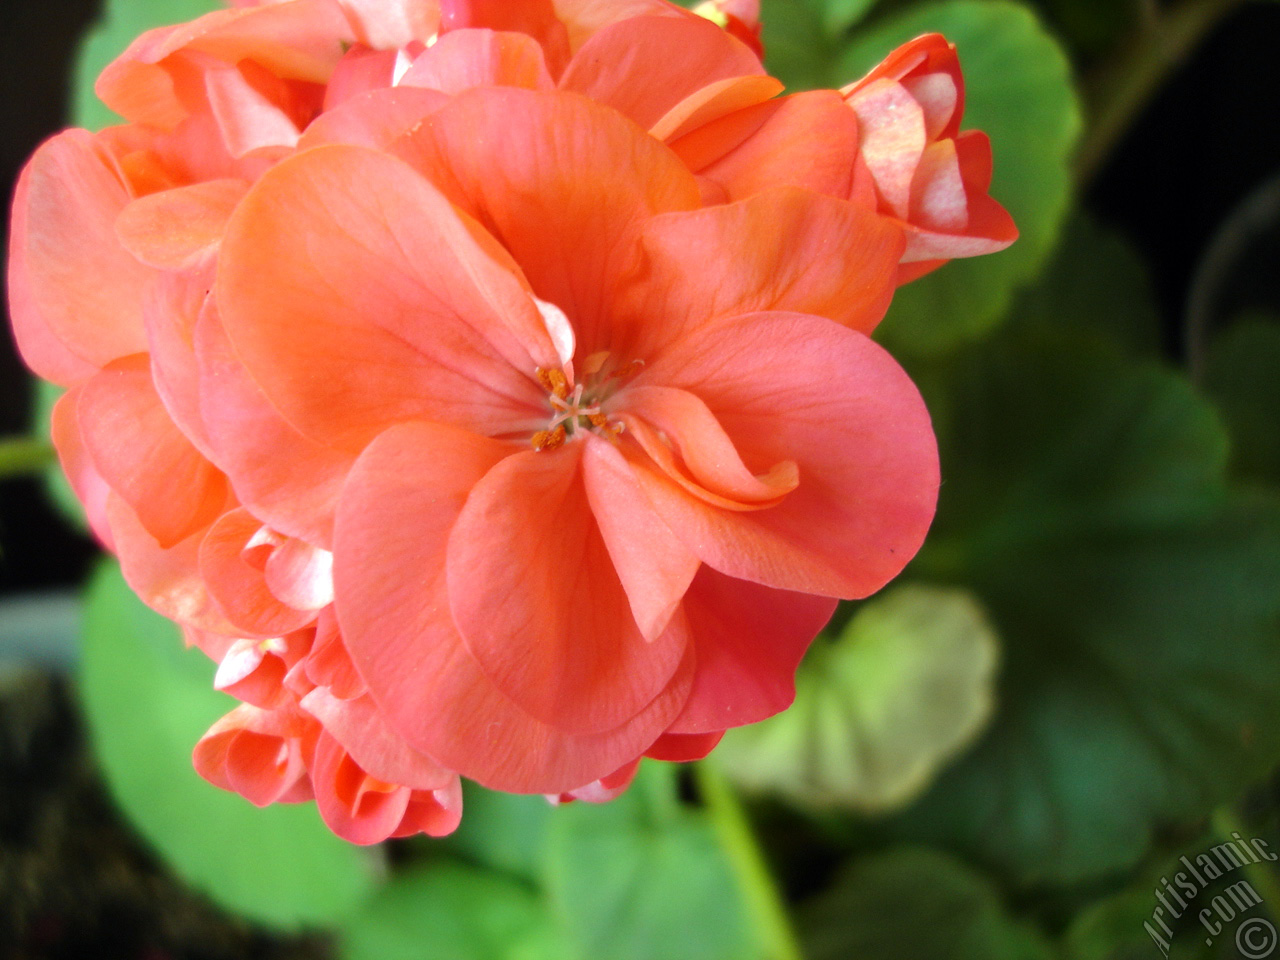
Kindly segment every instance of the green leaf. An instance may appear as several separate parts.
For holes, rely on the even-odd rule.
[[[771,74],[782,80],[790,91],[840,86],[844,82],[835,72],[842,38],[851,28],[864,19],[878,0],[761,0],[762,41],[765,49],[765,62]]]
[[[94,130],[120,122],[120,118],[99,101],[92,88],[100,72],[143,32],[156,27],[188,21],[223,6],[218,0],[106,0],[102,17],[83,39],[73,71],[71,90],[71,114],[74,125]]]
[[[443,860],[399,875],[381,888],[373,900],[340,927],[343,960],[511,960],[564,960],[568,956],[553,918],[539,895],[531,887],[503,875]]]
[[[843,34],[864,19],[878,0],[816,0],[821,10],[823,22],[829,34],[836,36]]]
[[[752,931],[739,887],[709,823],[699,812],[679,806],[668,769],[646,762],[628,793],[608,805],[572,804],[557,812],[551,829],[546,872],[551,898],[564,921],[574,956],[620,960],[752,960],[762,957],[762,950]]]
[[[901,849],[855,862],[839,876],[832,888],[802,907],[799,920],[808,960],[901,960],[906,957],[933,960],[1052,960],[1054,953],[1036,928],[1010,918],[991,883],[960,863],[934,850]]]
[[[1074,917],[1062,940],[1063,953],[1067,960],[1148,960],[1163,953],[1162,946],[1168,946],[1167,960],[1193,960],[1206,956],[1202,947],[1204,932],[1197,923],[1192,929],[1181,930],[1186,924],[1179,924],[1166,917],[1174,934],[1172,938],[1153,916],[1160,904],[1155,895],[1160,880],[1153,877],[1150,883],[1126,890],[1090,905]],[[1222,938],[1225,943],[1232,939],[1229,935]]]
[[[1052,260],[1035,284],[1019,294],[1011,314],[1011,322],[1072,331],[1072,336],[1089,335],[1119,346],[1135,357],[1159,357],[1163,346],[1160,318],[1144,262],[1128,242],[1116,232],[1103,228],[1084,213],[1077,212],[1068,224]]]
[[[969,588],[982,600],[1001,636],[1004,661],[997,717],[979,743],[893,824],[895,833],[950,845],[1024,883],[1063,883],[1091,878],[1136,863],[1160,827],[1198,817],[1271,768],[1280,754],[1280,574],[1280,503],[1230,494],[1224,481],[1225,435],[1212,410],[1181,377],[1154,365],[1129,365],[1117,355],[1053,336],[1011,332],[1001,342],[957,356],[945,376],[925,380],[931,408],[941,412],[943,483],[938,521],[913,570],[916,575]]]
[[[964,591],[905,585],[863,605],[835,642],[814,648],[798,672],[796,702],[788,711],[760,724],[730,732],[714,755],[736,781],[749,788],[777,792],[806,805],[839,805],[875,811],[900,806],[926,786],[942,763],[951,758],[981,730],[992,709],[992,690],[998,653],[996,638],[979,605]]]
[[[765,63],[770,73],[784,82],[790,92],[830,87],[837,83],[832,77],[836,51],[827,30],[822,11],[810,0],[762,0],[761,6],[763,27],[762,40],[765,50]]]
[[[1009,209],[1022,234],[1010,249],[998,254],[954,262],[899,291],[881,332],[896,351],[924,354],[940,352],[985,334],[1007,314],[1015,292],[1038,274],[1054,245],[1070,204],[1070,158],[1081,127],[1080,111],[1065,53],[1028,8],[1005,0],[958,0],[913,8],[872,30],[860,33],[841,61],[839,75],[850,80],[864,74],[900,43],[925,32],[940,31],[957,45],[967,87],[964,127],[982,129],[990,135],[995,159],[992,195]]]
[[[447,850],[467,860],[521,877],[532,879],[538,877],[542,866],[547,835],[556,811],[542,796],[508,794],[489,790],[469,781],[463,780],[465,816],[457,831],[445,839],[428,841],[434,848]]]
[[[104,565],[90,583],[85,616],[80,692],[96,754],[115,800],[141,834],[183,879],[236,913],[279,926],[328,923],[357,904],[370,890],[372,862],[365,852],[338,839],[323,826],[313,804],[281,805],[260,809],[207,783],[195,773],[190,757],[195,741],[236,701],[211,689],[212,665],[195,649],[186,649],[174,625],[145,607],[128,588],[115,565]]]
[[[1232,467],[1243,478],[1275,484],[1280,482],[1280,377],[1280,320],[1262,315],[1242,317],[1211,343],[1205,363],[1204,381],[1228,425],[1232,442]]]

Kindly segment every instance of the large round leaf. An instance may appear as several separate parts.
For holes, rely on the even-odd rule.
[[[1232,441],[1232,466],[1241,475],[1251,480],[1274,484],[1280,483],[1280,379],[1280,319],[1259,314],[1241,318],[1211,343],[1205,363],[1205,385],[1217,403],[1228,425]]]
[[[165,862],[192,885],[230,909],[257,920],[283,926],[327,924],[359,902],[372,886],[372,863],[367,852],[341,841],[324,827],[313,804],[281,805],[261,809],[202,780],[192,768],[191,749],[208,727],[237,702],[211,689],[213,666],[198,650],[186,649],[175,626],[145,607],[132,593],[114,565],[104,566],[91,581],[85,613],[80,692],[95,751],[112,794],[124,813]]]
[[[1161,322],[1149,276],[1141,257],[1121,235],[1098,224],[1086,215],[1078,212],[1069,221],[1054,255],[1036,283],[1017,296],[1009,322],[1072,331],[1072,337],[1089,336],[1120,346],[1134,357],[1159,357],[1164,349]]]
[[[558,927],[541,896],[527,885],[496,872],[442,860],[401,874],[380,889],[373,901],[343,924],[340,933],[343,960],[492,960],[567,960]]]
[[[762,960],[764,952],[751,927],[740,888],[712,828],[702,815],[678,804],[669,767],[646,762],[630,792],[602,806],[576,803],[558,812],[551,829],[546,874],[553,903],[564,920],[567,937],[575,957],[626,960]]]
[[[921,33],[941,32],[957,45],[967,89],[964,127],[982,129],[990,135],[995,159],[992,195],[1008,208],[1022,233],[1013,247],[998,254],[955,262],[900,290],[881,331],[897,352],[934,353],[985,333],[1006,314],[1015,291],[1036,276],[1053,247],[1071,199],[1069,161],[1082,123],[1066,55],[1026,6],[1004,0],[957,0],[914,8],[857,37],[842,60],[841,75],[850,81],[864,74],[897,45]]]
[[[925,960],[1051,960],[1055,955],[1040,932],[1028,924],[1011,919],[990,882],[954,859],[935,851],[906,848],[851,863],[826,892],[803,906],[799,918],[808,960]]]
[[[989,717],[998,649],[994,633],[977,603],[964,591],[905,584],[861,606],[836,641],[813,649],[798,672],[796,703],[787,711],[763,723],[730,732],[713,757],[740,783],[755,790],[769,790],[809,805],[831,805],[877,810],[899,806],[914,797],[932,778],[939,766],[971,741]]]
[[[1178,375],[1032,330],[956,357],[947,376],[925,381],[932,409],[941,413],[943,484],[938,521],[913,570],[918,576],[968,587],[984,602],[1002,639],[1004,662],[997,718],[977,746],[895,822],[897,832],[950,844],[1026,883],[1073,882],[1131,865],[1144,853],[1158,828],[1202,814],[1269,770],[1280,752],[1280,554],[1280,504],[1231,495],[1223,479],[1226,439],[1213,410]]]

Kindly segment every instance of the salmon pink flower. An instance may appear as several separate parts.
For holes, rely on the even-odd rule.
[[[612,111],[570,94],[493,89],[461,93],[385,152],[341,144],[318,147],[284,161],[259,179],[234,214],[220,252],[216,320],[247,372],[273,406],[308,440],[356,458],[337,500],[333,539],[335,607],[345,645],[389,727],[414,749],[487,786],[520,792],[569,793],[621,770],[665,734],[706,734],[765,717],[787,704],[794,664],[839,597],[865,596],[893,577],[918,546],[932,514],[938,467],[927,415],[908,379],[865,335],[886,308],[902,243],[900,230],[860,205],[783,188],[737,204],[701,209],[697,182],[669,151]]]
[[[258,804],[315,800],[327,825],[353,843],[454,829],[461,812],[460,775],[499,789],[602,803],[628,787],[642,756],[681,763],[707,755],[727,728],[761,720],[790,704],[796,665],[840,598],[868,596],[897,574],[919,546],[931,519],[939,476],[929,417],[905,373],[869,338],[900,282],[946,258],[999,248],[1013,232],[985,191],[990,164],[981,135],[958,132],[964,92],[953,51],[933,37],[908,45],[858,86],[786,96],[760,64],[756,5],[716,0],[701,15],[658,0],[242,0],[228,9],[141,36],[99,79],[98,92],[128,122],[96,134],[66,130],[36,151],[16,189],[9,250],[10,307],[17,342],[30,367],[68,389],[53,411],[52,438],[97,537],[118,556],[128,584],[214,662],[211,683],[241,701],[194,748],[200,774]]]

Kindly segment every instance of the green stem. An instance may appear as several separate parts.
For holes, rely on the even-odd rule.
[[[706,760],[695,764],[698,786],[721,842],[737,877],[751,914],[768,952],[769,960],[803,960],[803,953],[780,890],[774,879],[746,813],[733,788],[721,772]]]
[[[1110,153],[1143,107],[1173,69],[1183,62],[1201,40],[1222,18],[1246,0],[1183,0],[1174,8],[1151,19],[1142,26],[1133,40],[1125,45],[1117,59],[1102,66],[1086,84],[1086,92],[1091,105],[1091,122],[1076,157],[1077,180],[1086,186],[1101,169]]]
[[[1273,918],[1280,916],[1277,912],[1280,908],[1280,880],[1272,867],[1265,862],[1246,863],[1242,871],[1247,879],[1262,899]],[[1228,843],[1234,841],[1236,835],[1249,840],[1244,824],[1235,811],[1226,806],[1214,812],[1211,819],[1214,831],[1222,841]]]
[[[26,437],[15,437],[0,440],[0,479],[37,474],[55,462],[56,456],[52,446],[44,441]]]

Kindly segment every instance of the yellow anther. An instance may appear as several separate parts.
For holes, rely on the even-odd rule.
[[[564,444],[566,437],[566,431],[563,425],[557,425],[554,429],[539,431],[532,435],[531,444],[535,451],[552,450],[560,447]]]
[[[563,371],[557,368],[537,368],[536,375],[539,383],[554,396],[562,400],[568,398],[569,392],[568,381]]]

